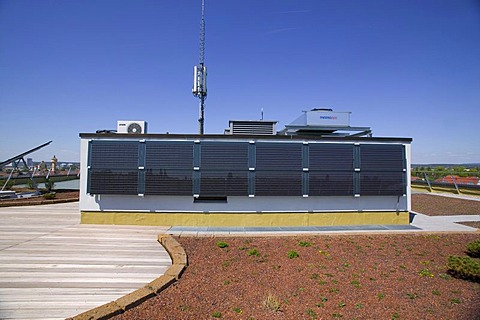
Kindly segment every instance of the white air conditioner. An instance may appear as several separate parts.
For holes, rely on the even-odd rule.
[[[147,122],[145,121],[117,121],[117,133],[138,134],[143,134],[147,133]]]

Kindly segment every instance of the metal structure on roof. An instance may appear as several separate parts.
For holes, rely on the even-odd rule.
[[[225,130],[225,134],[237,135],[241,134],[242,135],[276,135],[275,126],[278,121],[260,120],[229,120],[229,128]]]
[[[351,112],[335,112],[331,109],[313,109],[309,111],[303,111],[304,113],[290,124],[286,125],[284,129],[279,132],[280,135],[294,135],[326,137],[327,136],[346,137],[348,136],[353,137],[372,136],[372,131],[370,127],[354,127],[350,126],[350,116]]]
[[[202,11],[200,27],[200,45],[199,64],[194,67],[194,81],[193,85],[192,92],[194,96],[199,98],[199,134],[204,134],[204,118],[205,100],[207,96],[207,70],[205,64],[205,0],[202,0]]]
[[[5,191],[4,190],[11,178],[13,174],[18,167],[19,163],[22,162],[27,169],[28,167],[27,163],[24,158],[24,157],[31,153],[32,153],[50,144],[53,141],[48,141],[50,142],[45,143],[27,151],[20,154],[2,162],[0,162],[0,168],[2,168],[7,165],[12,163],[13,165],[13,169],[10,173],[1,190],[1,191]],[[37,194],[39,193],[38,187],[35,181],[34,181],[32,173],[28,170],[27,170],[30,179],[35,189]]]

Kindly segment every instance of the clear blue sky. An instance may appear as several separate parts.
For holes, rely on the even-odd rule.
[[[206,101],[205,133],[223,133],[230,119],[259,119],[263,107],[266,120],[279,120],[279,129],[301,115],[302,110],[327,107],[339,111],[351,111],[351,126],[371,126],[376,137],[412,137],[413,163],[453,163],[480,162],[480,2],[476,0],[261,0],[206,0],[206,64],[208,68],[208,97]],[[198,133],[198,100],[191,94],[193,66],[198,63],[201,0],[56,0],[0,0],[0,161],[50,140],[52,144],[32,155],[35,161],[48,160],[55,154],[60,162],[78,161],[80,150],[79,132],[94,132],[98,129],[116,129],[116,120],[147,120],[150,133]]]

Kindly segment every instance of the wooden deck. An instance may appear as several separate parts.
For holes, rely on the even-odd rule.
[[[171,264],[170,256],[156,240],[158,234],[165,232],[165,227],[142,227],[94,225],[79,225],[80,218],[78,203],[61,204],[24,207],[14,207],[0,208],[0,319],[64,319],[116,299],[141,287],[152,280],[162,275]]]

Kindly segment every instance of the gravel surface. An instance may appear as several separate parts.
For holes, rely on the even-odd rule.
[[[251,238],[183,238],[177,239],[185,249],[189,258],[189,265],[180,280],[157,296],[115,318],[120,319],[242,319],[475,319],[480,319],[480,284],[452,278],[446,272],[445,264],[449,255],[463,255],[466,243],[480,238],[480,234],[424,234],[378,235],[359,235]],[[220,240],[229,246],[222,249],[217,245]]]
[[[454,215],[480,215],[480,201],[459,199],[457,198],[425,194],[412,194],[412,210],[421,213],[431,216]]]
[[[448,275],[445,265],[449,255],[464,255],[466,243],[480,238],[480,234],[441,234],[348,235],[295,237],[242,238],[178,238],[187,253],[190,263],[181,279],[158,296],[119,316],[114,319],[232,319],[464,319],[480,319],[480,284],[453,278]],[[479,202],[419,194],[412,196],[413,210],[430,215],[455,214],[480,214]],[[221,248],[217,245],[223,240],[229,247]]]
[[[46,204],[50,204],[64,202],[71,202],[79,200],[79,190],[65,190],[62,189],[58,190],[54,190],[55,194],[55,199],[45,199],[42,195],[28,198],[6,199],[0,200],[0,207],[14,206],[37,205]]]
[[[480,238],[480,234],[460,234],[326,235],[300,237],[236,238],[177,238],[188,254],[189,265],[180,280],[157,296],[115,318],[121,319],[288,319],[480,319],[480,284],[452,278],[447,273],[445,265],[449,255],[463,255],[467,243]],[[412,210],[429,215],[470,215],[480,214],[480,202],[420,194],[413,194],[412,199]],[[52,203],[41,199],[19,199],[0,202],[6,205],[22,205]],[[57,191],[56,201],[78,200],[78,191]],[[228,245],[223,249],[217,245],[222,241]]]

